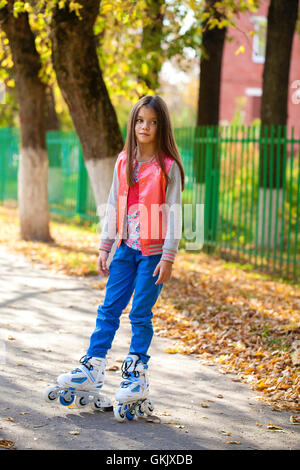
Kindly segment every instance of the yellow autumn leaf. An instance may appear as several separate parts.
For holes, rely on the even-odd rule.
[[[10,449],[14,449],[15,447],[15,445],[13,441],[5,439],[0,439],[0,446],[1,448]]]
[[[267,429],[277,431],[283,431],[283,428],[279,427],[281,426],[276,426],[271,423],[269,425],[268,423]]]
[[[258,390],[262,390],[268,387],[266,386],[268,385],[266,385],[264,380],[262,378],[262,381],[261,379],[257,385],[257,388]]]
[[[235,52],[235,55],[238,55],[239,53],[243,53],[245,52],[245,48],[242,44]]]
[[[290,422],[295,425],[300,425],[300,416],[291,415],[290,418]]]
[[[119,366],[117,365],[114,365],[110,366],[106,369],[109,371],[114,371],[119,370]]]

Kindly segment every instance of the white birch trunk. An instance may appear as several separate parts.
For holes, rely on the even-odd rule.
[[[85,161],[86,166],[90,181],[94,196],[97,209],[97,215],[104,214],[103,210],[99,212],[98,211],[99,206],[104,207],[107,203],[108,198],[113,179],[113,175],[115,163],[115,160],[112,158],[107,158],[103,159],[95,160],[90,159]],[[117,247],[118,241],[119,239],[118,234],[114,243],[111,249],[109,256],[107,260],[107,266],[109,267]],[[99,235],[101,235],[101,231],[102,227],[99,227]],[[99,240],[100,243],[100,237]]]
[[[25,240],[33,240],[48,241],[51,239],[49,231],[49,218],[48,195],[47,187],[48,183],[48,157],[46,149],[35,149],[29,147],[21,149],[19,162],[18,179],[18,202],[20,223],[21,237]]]
[[[94,160],[90,159],[85,161],[85,163],[89,177],[95,200],[96,205],[97,209],[101,204],[106,204],[109,194],[113,179],[113,175],[115,163],[114,159],[110,158],[102,159]]]
[[[271,249],[277,249],[280,245],[281,237],[281,233],[283,229],[283,224],[282,203],[283,193],[282,189],[268,189],[259,188],[258,224],[257,231],[258,235],[257,240],[258,247],[266,249],[269,247]],[[276,207],[277,204],[278,210]]]

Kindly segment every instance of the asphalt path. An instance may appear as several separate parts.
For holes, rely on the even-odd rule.
[[[85,354],[95,324],[97,305],[103,301],[105,291],[93,288],[94,284],[104,278],[77,278],[55,273],[38,264],[33,264],[24,257],[8,251],[4,246],[0,246],[0,439],[11,440],[17,450],[116,450],[121,451],[146,450],[150,451],[229,450],[295,450],[300,448],[299,427],[290,422],[290,411],[277,412],[261,402],[247,384],[240,382],[234,374],[222,374],[217,367],[202,364],[200,359],[192,355],[169,354],[164,351],[174,343],[166,338],[154,336],[150,351],[151,359],[149,363],[151,395],[155,408],[153,418],[144,417],[121,423],[116,421],[112,412],[93,411],[89,408],[63,407],[58,402],[46,403],[43,398],[44,390],[51,385],[55,385],[57,376],[76,367],[81,356]],[[127,313],[121,316],[121,324],[108,357],[108,368],[103,391],[113,399],[121,379],[121,363],[127,353],[130,340],[130,324]]]

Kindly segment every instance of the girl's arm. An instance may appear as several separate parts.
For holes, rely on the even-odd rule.
[[[167,229],[165,239],[163,246],[163,252],[161,260],[169,261],[173,263],[178,250],[178,246],[182,236],[182,197],[181,199],[182,188],[181,175],[179,166],[175,160],[174,160],[169,171],[170,181],[166,190],[166,197],[165,202],[168,209],[167,214]]]

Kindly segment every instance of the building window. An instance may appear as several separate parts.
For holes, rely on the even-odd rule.
[[[266,40],[267,24],[267,18],[262,16],[255,16],[251,18],[251,22],[253,22],[254,26],[253,46],[252,51],[252,58],[253,62],[258,63],[264,63],[265,59]]]
[[[260,118],[261,112],[261,105],[262,89],[260,88],[248,87],[250,88],[246,88],[245,93],[248,98],[249,106],[249,118],[252,122],[255,119]]]

